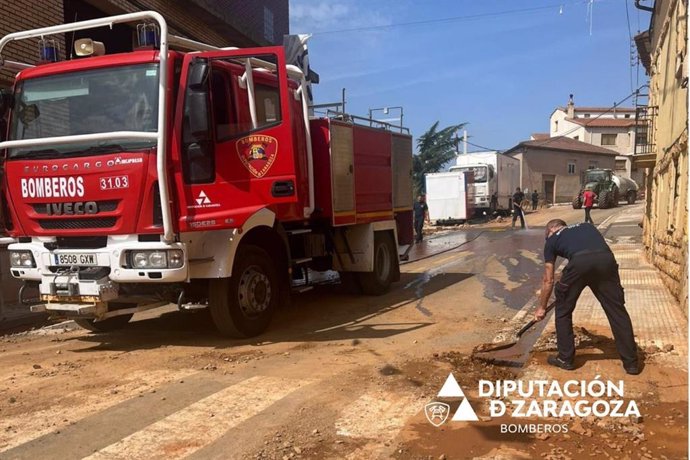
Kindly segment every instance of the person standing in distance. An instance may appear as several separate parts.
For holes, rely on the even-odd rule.
[[[585,210],[585,222],[588,223],[594,224],[591,215],[591,210],[597,197],[597,195],[590,189],[592,188],[588,186],[583,193],[583,206]]]
[[[414,226],[416,234],[415,242],[420,243],[423,239],[423,226],[425,221],[430,223],[428,212],[428,206],[426,203],[425,195],[419,195],[413,207],[414,221]]]
[[[534,212],[537,208],[538,203],[539,195],[537,190],[534,190],[531,196],[532,208],[532,209]]]
[[[545,317],[547,305],[554,287],[554,272],[555,262],[558,256],[568,259],[568,263],[555,287],[555,319],[558,354],[549,356],[547,360],[549,364],[567,370],[574,370],[575,345],[572,316],[581,292],[585,287],[589,287],[603,308],[608,320],[613,334],[616,347],[626,372],[632,375],[640,374],[637,355],[637,349],[630,317],[625,307],[624,292],[618,271],[619,267],[613,254],[600,232],[590,223],[581,223],[568,226],[563,220],[553,219],[547,223],[545,232],[546,242],[544,248],[545,270],[535,318],[539,322]]]
[[[515,192],[512,197],[513,212],[512,223],[512,228],[514,228],[517,219],[519,216],[521,223],[521,228],[524,229],[525,227],[525,223],[522,206],[521,205],[525,198],[524,194],[518,186]]]

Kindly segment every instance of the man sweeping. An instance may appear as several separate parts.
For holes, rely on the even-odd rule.
[[[568,226],[563,220],[555,219],[548,222],[545,231],[546,242],[544,248],[545,271],[538,306],[534,317],[539,321],[545,317],[547,304],[554,287],[554,269],[556,258],[561,257],[568,259],[568,263],[555,287],[556,306],[555,314],[558,354],[548,358],[547,363],[566,370],[574,370],[575,347],[572,317],[578,299],[583,289],[589,287],[603,308],[609,322],[614,338],[616,347],[627,373],[633,375],[639,374],[637,351],[631,320],[625,307],[624,291],[620,281],[617,261],[600,232],[590,223],[581,223]]]

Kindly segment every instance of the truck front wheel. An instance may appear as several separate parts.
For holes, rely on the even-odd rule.
[[[270,257],[264,249],[253,245],[246,245],[239,248],[236,255],[231,278],[211,279],[209,297],[209,307],[215,326],[224,335],[236,338],[245,338],[257,336],[265,331],[269,325],[279,300],[280,288],[276,271]]]
[[[391,285],[399,270],[398,261],[398,254],[392,238],[388,232],[376,232],[374,239],[374,270],[371,272],[366,272],[358,274],[361,287],[364,294],[373,295],[382,295],[389,291]]]
[[[95,333],[114,331],[125,327],[133,315],[131,314],[126,314],[108,318],[100,321],[96,321],[93,319],[81,318],[77,318],[74,320],[76,324],[83,328]]]

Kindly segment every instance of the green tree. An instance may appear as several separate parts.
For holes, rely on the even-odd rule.
[[[466,123],[454,125],[438,130],[439,121],[437,121],[423,134],[417,140],[417,145],[418,153],[413,156],[413,177],[416,194],[425,192],[425,174],[439,172],[443,166],[455,157],[457,146],[457,141],[453,136],[458,130],[463,128]]]

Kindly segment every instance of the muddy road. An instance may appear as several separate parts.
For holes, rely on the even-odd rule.
[[[479,343],[491,341],[533,297],[540,283],[543,228],[520,231],[498,228],[475,228],[437,236],[411,254],[421,259],[402,265],[402,279],[389,294],[379,297],[348,296],[336,285],[324,285],[294,298],[291,306],[277,313],[270,330],[256,340],[230,341],[216,335],[207,312],[181,313],[171,309],[137,315],[124,331],[94,335],[82,330],[47,329],[0,338],[0,458],[174,459],[179,458],[385,458],[405,455],[410,429],[421,421],[425,404],[434,396],[450,370],[463,371],[451,354],[466,355]],[[534,222],[548,218],[580,219],[583,212],[557,208],[534,215]],[[474,364],[468,375],[503,376],[505,371]],[[472,455],[488,454],[492,444],[484,442]],[[594,217],[606,218],[620,210],[595,212]]]

